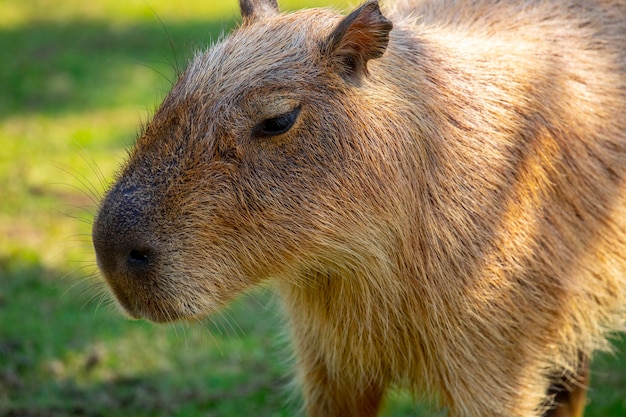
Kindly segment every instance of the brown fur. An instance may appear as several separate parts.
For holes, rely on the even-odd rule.
[[[124,169],[103,202],[92,231],[99,264],[116,297],[130,315],[159,322],[207,315],[252,285],[271,278],[282,297],[292,333],[308,416],[375,416],[387,387],[404,384],[450,408],[450,416],[540,416],[553,405],[549,390],[555,375],[572,375],[595,350],[607,348],[606,336],[624,329],[626,281],[626,3],[620,0],[518,1],[473,0],[397,1],[382,15],[373,1],[346,17],[322,8],[279,15],[274,1],[242,0],[243,24],[206,52],[199,53],[173,88],[137,142]],[[263,134],[279,117],[300,110],[292,127],[279,135]]]

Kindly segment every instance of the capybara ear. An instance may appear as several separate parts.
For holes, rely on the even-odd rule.
[[[240,9],[241,13],[244,23],[251,21],[259,17],[264,16],[274,15],[279,13],[279,9],[278,7],[277,0],[239,0]]]
[[[377,0],[369,0],[344,18],[325,41],[323,45],[323,52],[328,55],[342,77],[351,81],[357,81],[362,77],[367,75],[367,62],[371,59],[380,58],[386,50],[389,40],[389,33],[394,26],[381,12]]]

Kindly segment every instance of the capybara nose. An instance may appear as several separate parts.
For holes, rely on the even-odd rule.
[[[136,197],[135,190],[123,190],[114,189],[104,201],[93,226],[92,233],[92,238],[98,264],[106,279],[110,282],[115,281],[119,284],[124,284],[123,280],[134,279],[140,279],[149,275],[155,264],[157,250],[149,243],[150,239],[149,227],[147,226],[145,201]]]
[[[98,265],[107,280],[140,279],[148,274],[153,267],[156,256],[156,251],[151,247],[145,244],[141,244],[131,237],[129,238],[125,237],[123,233],[118,234],[113,231],[100,229],[98,221],[95,223],[93,234],[93,241]]]
[[[128,259],[127,261],[129,265],[133,265],[131,267],[142,268],[146,266],[149,265],[152,257],[151,250],[147,249],[131,249],[128,255]]]

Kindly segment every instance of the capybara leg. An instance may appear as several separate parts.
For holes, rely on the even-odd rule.
[[[562,376],[559,381],[551,385],[548,394],[554,396],[554,401],[555,407],[547,412],[543,417],[582,417],[586,403],[587,389],[589,382],[589,362],[587,358],[583,356],[576,376],[569,373]]]
[[[349,377],[341,380],[331,380],[325,368],[319,367],[315,369],[309,369],[304,375],[304,396],[306,413],[308,417],[376,417],[378,413],[383,395],[383,389],[377,386],[357,387]]]
[[[310,417],[374,417],[378,415],[382,397],[382,390],[372,388],[362,389],[349,389],[349,383],[341,386],[331,385],[305,388],[305,400],[307,416]]]

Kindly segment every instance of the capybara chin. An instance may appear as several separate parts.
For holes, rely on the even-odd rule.
[[[448,409],[450,416],[479,417],[582,416],[589,361],[595,351],[608,348],[607,337],[624,329],[626,302],[626,2],[622,0],[405,0],[381,9],[376,1],[368,1],[346,16],[324,8],[281,14],[275,0],[240,0],[242,23],[228,36],[194,58],[143,131],[120,174],[102,202],[92,232],[99,268],[128,315],[158,322],[206,316],[257,282],[271,280],[280,294],[291,329],[306,412],[310,417],[376,416],[387,388],[402,385]]]

